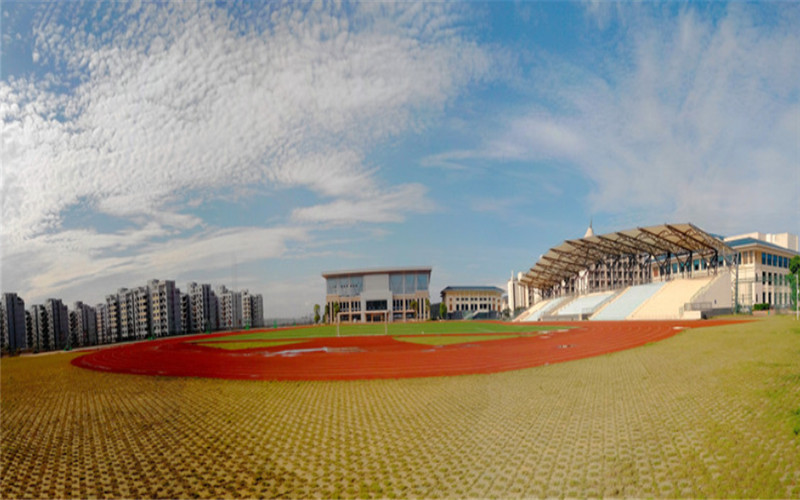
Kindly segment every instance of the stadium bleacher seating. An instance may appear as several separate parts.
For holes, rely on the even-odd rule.
[[[713,277],[702,277],[704,278],[686,279],[680,279],[668,282],[659,292],[655,294],[634,311],[629,314],[628,319],[675,319],[680,318],[680,312],[685,303],[690,302],[693,296],[704,287],[712,281]]]
[[[578,297],[571,301],[552,313],[555,316],[573,316],[581,314],[590,314],[605,300],[614,295],[615,291],[607,291]]]
[[[557,297],[543,302],[541,307],[531,313],[524,321],[537,321],[543,316],[547,315],[558,307],[566,301],[572,297]]]
[[[628,288],[614,300],[601,309],[590,318],[592,320],[624,320],[661,289],[666,284],[663,282],[657,282],[641,285],[632,286]]]

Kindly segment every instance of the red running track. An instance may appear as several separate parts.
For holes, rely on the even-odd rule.
[[[405,378],[495,373],[575,360],[628,349],[671,337],[684,329],[731,324],[739,321],[713,321],[641,321],[552,323],[554,330],[550,332],[535,332],[519,337],[435,347],[396,340],[390,336],[366,336],[296,339],[297,343],[270,347],[239,350],[226,350],[198,345],[189,341],[208,337],[170,338],[135,343],[94,351],[72,360],[73,365],[94,370],[134,374],[262,380],[344,380]],[[566,330],[557,330],[562,326],[574,327]]]

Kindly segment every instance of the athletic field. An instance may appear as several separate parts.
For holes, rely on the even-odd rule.
[[[0,371],[1,451],[0,485],[2,497],[94,498],[117,497],[463,498],[552,496],[717,497],[800,498],[800,324],[789,318],[774,317],[748,323],[680,331],[665,340],[601,356],[487,375],[344,381],[259,381],[143,376],[85,370],[69,364],[78,352],[3,359]]]

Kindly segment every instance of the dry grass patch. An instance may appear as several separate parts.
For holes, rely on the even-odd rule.
[[[589,359],[499,374],[417,379],[340,382],[272,382],[153,377],[94,372],[69,365],[75,353],[2,359],[1,375],[0,497],[93,498],[287,497],[292,498],[415,498],[569,496],[700,497],[800,497],[800,437],[794,433],[800,396],[800,325],[788,318],[771,318],[756,323],[687,331],[654,345]]]

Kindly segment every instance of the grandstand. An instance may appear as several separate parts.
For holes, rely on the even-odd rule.
[[[698,318],[710,312],[730,310],[732,306],[732,266],[736,263],[735,254],[722,240],[688,223],[641,227],[597,236],[590,229],[583,238],[566,241],[548,251],[519,281],[543,298],[518,317],[516,321],[563,320],[585,319],[598,320]]]
[[[661,282],[660,282],[626,288],[616,299],[594,315],[591,320],[623,320],[628,318],[633,312],[637,310],[663,287],[667,283]]]
[[[582,319],[590,317],[598,308],[604,304],[617,293],[613,291],[608,291],[579,296],[573,298],[557,309],[553,309],[548,319],[560,320],[577,319]]]

